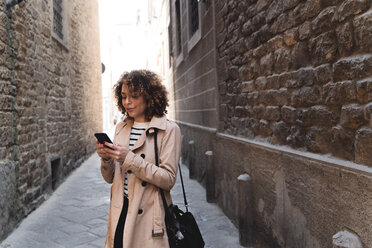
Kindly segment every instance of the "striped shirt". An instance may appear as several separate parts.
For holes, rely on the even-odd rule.
[[[146,129],[148,127],[149,123],[150,122],[137,122],[135,121],[131,129],[129,144],[129,150],[132,150],[133,147],[136,142]],[[124,196],[128,197],[128,175],[126,172],[124,180]]]

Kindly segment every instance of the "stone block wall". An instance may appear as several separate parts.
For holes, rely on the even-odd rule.
[[[263,0],[238,1],[218,0],[216,4],[216,32],[218,81],[220,98],[219,111],[219,130],[224,133],[263,141],[321,154],[327,154],[358,163],[372,166],[372,153],[368,152],[372,147],[372,121],[371,117],[372,101],[372,17],[371,0],[285,0],[281,1]]]
[[[1,124],[0,135],[0,209],[0,241],[4,238],[23,218],[40,205],[74,168],[78,167],[96,148],[93,133],[102,130],[101,95],[101,68],[99,50],[98,1],[67,1],[66,9],[68,13],[66,34],[69,38],[62,44],[52,36],[53,1],[47,0],[36,1],[25,1],[7,11],[4,0],[0,4],[0,120]]]
[[[182,159],[193,170],[197,179],[214,195],[209,195],[211,201],[215,201],[236,226],[251,225],[245,231],[249,231],[249,245],[255,247],[333,247],[334,235],[346,230],[359,238],[364,247],[371,247],[372,193],[372,124],[371,120],[372,88],[372,32],[372,2],[368,0],[250,0],[246,1],[218,0],[198,3],[205,6],[209,4],[214,16],[215,68],[217,76],[208,78],[207,84],[218,88],[216,117],[218,125],[198,121],[203,118],[213,120],[209,114],[188,111],[187,116],[180,113],[178,117],[183,136]],[[196,46],[197,54],[189,53],[181,64],[174,66],[176,91],[176,102],[180,111],[185,107],[191,110],[200,98],[203,103],[216,100],[213,95],[203,95],[206,84],[196,84],[191,91],[190,86],[196,74],[194,66],[197,56],[205,58],[210,46]],[[237,178],[247,173],[250,179],[249,189],[240,188]],[[206,159],[206,151],[212,151],[213,156]],[[249,198],[249,206],[239,210],[246,202]],[[248,220],[241,216],[250,216]]]

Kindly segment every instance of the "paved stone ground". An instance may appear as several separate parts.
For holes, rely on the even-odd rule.
[[[99,169],[99,158],[95,153],[69,176],[64,183],[60,185],[53,195],[36,210],[28,216],[12,234],[0,244],[0,248],[85,248],[104,247],[109,204],[110,185],[104,182]],[[205,199],[205,190],[198,182],[189,179],[187,166],[182,167],[190,209],[196,218],[206,243],[206,248],[228,248],[240,247],[238,240],[238,231],[229,220],[215,204],[207,203]],[[176,185],[172,190],[173,202],[182,207],[183,199],[179,176]]]

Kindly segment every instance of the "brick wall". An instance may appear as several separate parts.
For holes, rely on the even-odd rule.
[[[195,157],[203,157],[205,151],[212,147],[212,140],[209,135],[216,130],[218,123],[218,113],[217,109],[218,97],[216,65],[214,10],[212,5],[206,5],[199,2],[199,13],[201,16],[200,28],[201,34],[200,40],[190,50],[189,47],[190,40],[188,18],[189,12],[187,5],[188,1],[180,1],[181,37],[181,52],[178,52],[177,35],[177,27],[175,5],[175,1],[171,0],[172,18],[172,25],[173,63],[174,95],[175,99],[174,104],[176,111],[176,118],[184,136],[182,146],[182,158],[184,162],[191,160],[188,155],[190,147],[189,142],[196,141]],[[205,182],[205,172],[206,168],[205,164],[199,164],[195,167],[193,175],[204,184]],[[199,127],[205,127],[210,131],[204,132],[198,132]]]
[[[0,189],[1,195],[0,206],[2,210],[0,216],[0,240],[4,238],[15,226],[23,218],[42,203],[53,190],[52,175],[56,173],[55,187],[75,168],[79,166],[95,149],[93,133],[102,129],[101,98],[101,69],[99,51],[98,16],[98,1],[66,1],[68,10],[67,29],[68,40],[62,44],[52,37],[52,1],[27,1],[11,8],[10,28],[5,27],[8,21],[5,3],[0,3],[0,104],[1,139],[0,150]],[[10,32],[13,36],[12,45],[8,39]],[[14,47],[14,57],[10,52],[10,46]],[[57,164],[57,169],[53,170],[52,165]]]
[[[188,14],[186,5],[187,1],[181,1],[181,35],[182,49],[181,54],[174,52],[174,61],[179,60],[179,63],[174,63],[175,101],[177,119],[183,122],[210,127],[214,128],[218,125],[216,120],[217,112],[217,94],[216,79],[214,35],[214,22],[213,9],[200,5],[200,13],[203,18],[200,24],[201,28],[201,38],[191,50],[187,47],[190,39],[188,32]],[[177,47],[177,42],[175,34],[177,34],[176,27],[175,16],[173,16],[173,46]],[[174,11],[174,0],[172,7]],[[178,57],[182,57],[181,61]]]
[[[296,149],[304,149],[313,153],[330,154],[340,158],[363,164],[372,165],[372,155],[369,151],[372,147],[372,123],[371,119],[372,99],[372,35],[371,31],[372,23],[371,1],[363,0],[313,0],[303,1],[299,0],[283,1],[260,0],[252,1],[216,1],[216,26],[218,79],[220,98],[220,115],[219,129],[225,133],[250,138],[257,138],[274,144],[287,145]]]

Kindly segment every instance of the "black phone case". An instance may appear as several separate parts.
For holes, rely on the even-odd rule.
[[[100,144],[103,144],[105,141],[109,143],[113,143],[110,139],[106,133],[96,133],[94,134]],[[110,149],[113,149],[107,146],[104,146]]]

